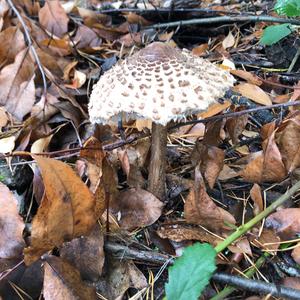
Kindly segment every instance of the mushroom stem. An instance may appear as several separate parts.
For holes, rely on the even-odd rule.
[[[152,132],[151,153],[151,157],[149,169],[148,191],[155,195],[159,199],[163,201],[165,200],[165,196],[166,170],[165,172],[166,166],[166,158],[167,136],[167,127],[163,125],[152,122]]]

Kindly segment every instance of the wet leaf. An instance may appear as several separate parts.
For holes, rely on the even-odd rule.
[[[45,193],[37,213],[34,218],[32,223],[31,242],[30,246],[24,250],[26,264],[29,264],[38,259],[42,254],[56,246],[60,246],[63,242],[68,241],[76,237],[83,235],[88,234],[96,222],[95,217],[95,200],[88,188],[68,165],[56,160],[48,158],[44,158],[37,156],[33,156],[37,162],[41,172],[45,189]]]
[[[20,256],[25,245],[23,237],[23,232],[25,225],[23,221],[18,212],[17,201],[11,192],[4,184],[0,183],[0,233],[1,237],[0,242],[0,259],[7,258],[14,258]]]

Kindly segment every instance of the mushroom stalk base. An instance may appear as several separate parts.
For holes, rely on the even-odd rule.
[[[166,180],[166,159],[167,137],[167,127],[160,124],[153,123],[152,124],[152,132],[151,153],[151,157],[149,169],[148,191],[155,195],[159,199],[164,202],[166,194],[165,188]]]

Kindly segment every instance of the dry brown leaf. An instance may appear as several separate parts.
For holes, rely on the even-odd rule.
[[[80,236],[88,234],[96,222],[95,215],[95,200],[88,188],[68,165],[62,162],[53,159],[33,156],[37,163],[41,172],[45,189],[45,194],[37,213],[34,218],[32,223],[31,242],[30,246],[24,250],[26,264],[29,264],[38,259],[41,255],[55,246],[59,246],[64,242]]]
[[[123,228],[129,230],[139,227],[149,226],[155,222],[160,216],[162,212],[163,203],[152,194],[146,190],[133,188],[128,190],[120,192],[119,196],[116,200],[112,201],[111,206],[112,212],[116,215],[120,225]]]
[[[234,88],[233,86],[233,90],[239,93],[243,96],[248,98],[259,104],[264,105],[272,105],[272,101],[269,95],[259,87],[253,84],[249,83],[242,83],[238,85],[237,84]]]
[[[263,211],[264,207],[263,198],[262,199],[261,189],[259,185],[255,183],[252,188],[251,187],[250,194],[251,198],[254,203],[254,207],[253,212],[254,210],[254,215],[256,215]]]
[[[282,159],[288,173],[290,173],[294,170],[300,166],[300,114],[299,113],[285,121],[276,133],[276,137],[279,149],[282,156]]]
[[[266,219],[266,224],[265,222],[266,227],[275,230],[278,235],[284,240],[292,239],[299,235],[300,229],[300,208],[285,208],[287,209],[282,209],[272,214]]]
[[[122,299],[125,292],[131,287],[139,289],[143,288],[147,286],[147,281],[142,272],[138,270],[132,262],[128,260],[123,260],[110,258],[107,263],[107,271],[104,277],[97,282],[97,288],[102,295],[108,299],[114,299],[118,300]]]
[[[13,63],[17,54],[26,47],[26,46],[23,34],[18,28],[18,27],[11,26],[6,29],[0,33],[0,68],[1,68],[5,65],[7,65]]]
[[[104,263],[104,251],[103,246],[104,240],[103,235],[98,224],[97,223],[90,235],[74,239],[71,241],[64,244],[60,249],[60,256],[74,266],[80,271],[81,277],[84,280],[88,280],[94,282],[98,280],[101,274]]]
[[[299,264],[300,264],[300,243],[297,243],[297,244],[296,248],[294,248],[291,254],[291,255],[296,263]]]
[[[237,144],[239,141],[239,137],[242,133],[246,126],[248,121],[248,114],[246,114],[244,115],[232,118],[228,118],[225,125],[228,131],[229,135],[232,140],[233,144]],[[239,107],[234,111],[240,111],[244,109],[244,107]]]
[[[203,242],[207,242],[215,246],[220,242],[222,241],[222,238],[218,239],[215,235],[209,234],[207,231],[200,227],[193,227],[183,224],[185,225],[179,224],[175,224],[177,225],[164,225],[159,228],[157,232],[160,237],[163,238],[167,238],[171,240],[176,242],[180,242],[188,240],[197,240]]]
[[[209,48],[209,45],[207,43],[203,43],[205,44],[202,44],[192,49],[193,56],[194,55],[199,56],[203,56]]]
[[[234,170],[228,166],[226,165],[224,165],[223,168],[219,174],[218,179],[222,181],[223,181],[239,176],[239,174]]]
[[[44,269],[44,276],[43,295],[45,300],[54,300],[52,299],[61,300],[65,299],[76,300],[74,299],[88,300],[97,299],[96,295],[96,291],[94,287],[87,286],[81,279],[79,271],[71,265],[58,257],[52,256],[47,256],[45,260]]]
[[[65,56],[71,54],[71,48],[69,42],[69,41],[62,39],[55,39],[49,38],[51,39],[45,39],[40,42],[40,44],[42,47],[42,49],[46,51],[46,48],[52,55]]]
[[[248,156],[249,162],[246,166],[239,174],[247,181],[256,183],[269,182],[278,182],[283,180],[286,176],[286,172],[285,167],[282,161],[282,157],[274,139],[275,133],[274,131],[269,138],[263,142],[263,151],[252,153]]]
[[[233,224],[235,223],[235,219],[230,213],[216,205],[209,196],[206,191],[202,177],[198,165],[195,170],[195,186],[191,190],[187,198],[185,203],[184,210],[185,218],[188,223],[197,224],[201,225],[209,229],[214,232],[221,232],[229,228],[225,224],[225,222]]]
[[[204,112],[198,114],[197,117],[200,118],[204,119],[215,115],[221,112],[229,107],[230,107],[231,103],[228,101],[224,101],[224,103],[216,103],[209,106],[208,110]]]
[[[247,238],[243,238],[239,240],[234,244],[236,245],[232,245],[228,246],[228,249],[232,252],[236,254],[240,254],[240,253],[244,254],[248,254],[248,255],[252,256],[252,252],[250,244]]]
[[[0,77],[0,84],[1,88],[0,93],[0,104],[6,108],[5,109],[21,121],[25,115],[30,112],[33,106],[35,99],[34,72],[34,65],[30,58],[28,54],[28,50],[24,49],[16,55],[15,62],[6,66],[1,70]]]
[[[285,287],[290,288],[296,289],[300,290],[300,278],[298,277],[284,277],[282,283]]]
[[[23,232],[25,225],[23,221],[18,212],[17,201],[11,192],[4,184],[0,183],[0,236],[1,234],[0,243],[0,259],[7,258],[12,258],[19,257],[22,253],[25,243],[23,237]]]
[[[74,36],[74,41],[78,49],[87,48],[99,47],[101,45],[102,41],[102,40],[93,30],[86,26],[82,25],[80,25],[77,30],[75,37]]]
[[[56,36],[61,38],[67,32],[69,19],[66,13],[61,5],[60,1],[56,0],[46,0],[46,2],[44,6],[40,9],[39,14],[39,21],[42,26],[52,35],[54,34]]]
[[[230,73],[243,79],[247,81],[248,83],[253,84],[257,86],[259,86],[263,83],[262,82],[259,78],[259,77],[252,73],[244,70],[238,69],[240,70],[235,70],[231,69],[230,72]]]
[[[222,42],[222,45],[224,49],[230,48],[234,46],[235,44],[235,39],[230,30],[228,34]]]
[[[252,242],[256,247],[266,249],[272,251],[276,250],[279,248],[280,244],[280,239],[276,233],[272,230],[264,228],[260,235],[257,239]],[[257,231],[259,230],[257,229],[256,229]]]

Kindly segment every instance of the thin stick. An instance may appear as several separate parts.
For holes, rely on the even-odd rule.
[[[11,0],[6,0],[8,4],[14,12],[16,15],[24,30],[24,33],[29,47],[33,55],[41,74],[43,83],[43,95],[46,96],[47,90],[47,83],[45,74],[44,70],[37,53],[34,47],[31,39],[30,34],[26,25],[22,17],[17,9]]]
[[[300,20],[294,19],[284,18],[280,18],[264,15],[257,16],[249,15],[243,16],[224,16],[207,18],[203,18],[170,22],[166,23],[156,24],[145,27],[148,28],[152,28],[156,29],[169,27],[178,27],[192,25],[217,24],[215,23],[219,23],[250,22],[258,22],[285,23],[289,23],[295,25],[300,25]]]

